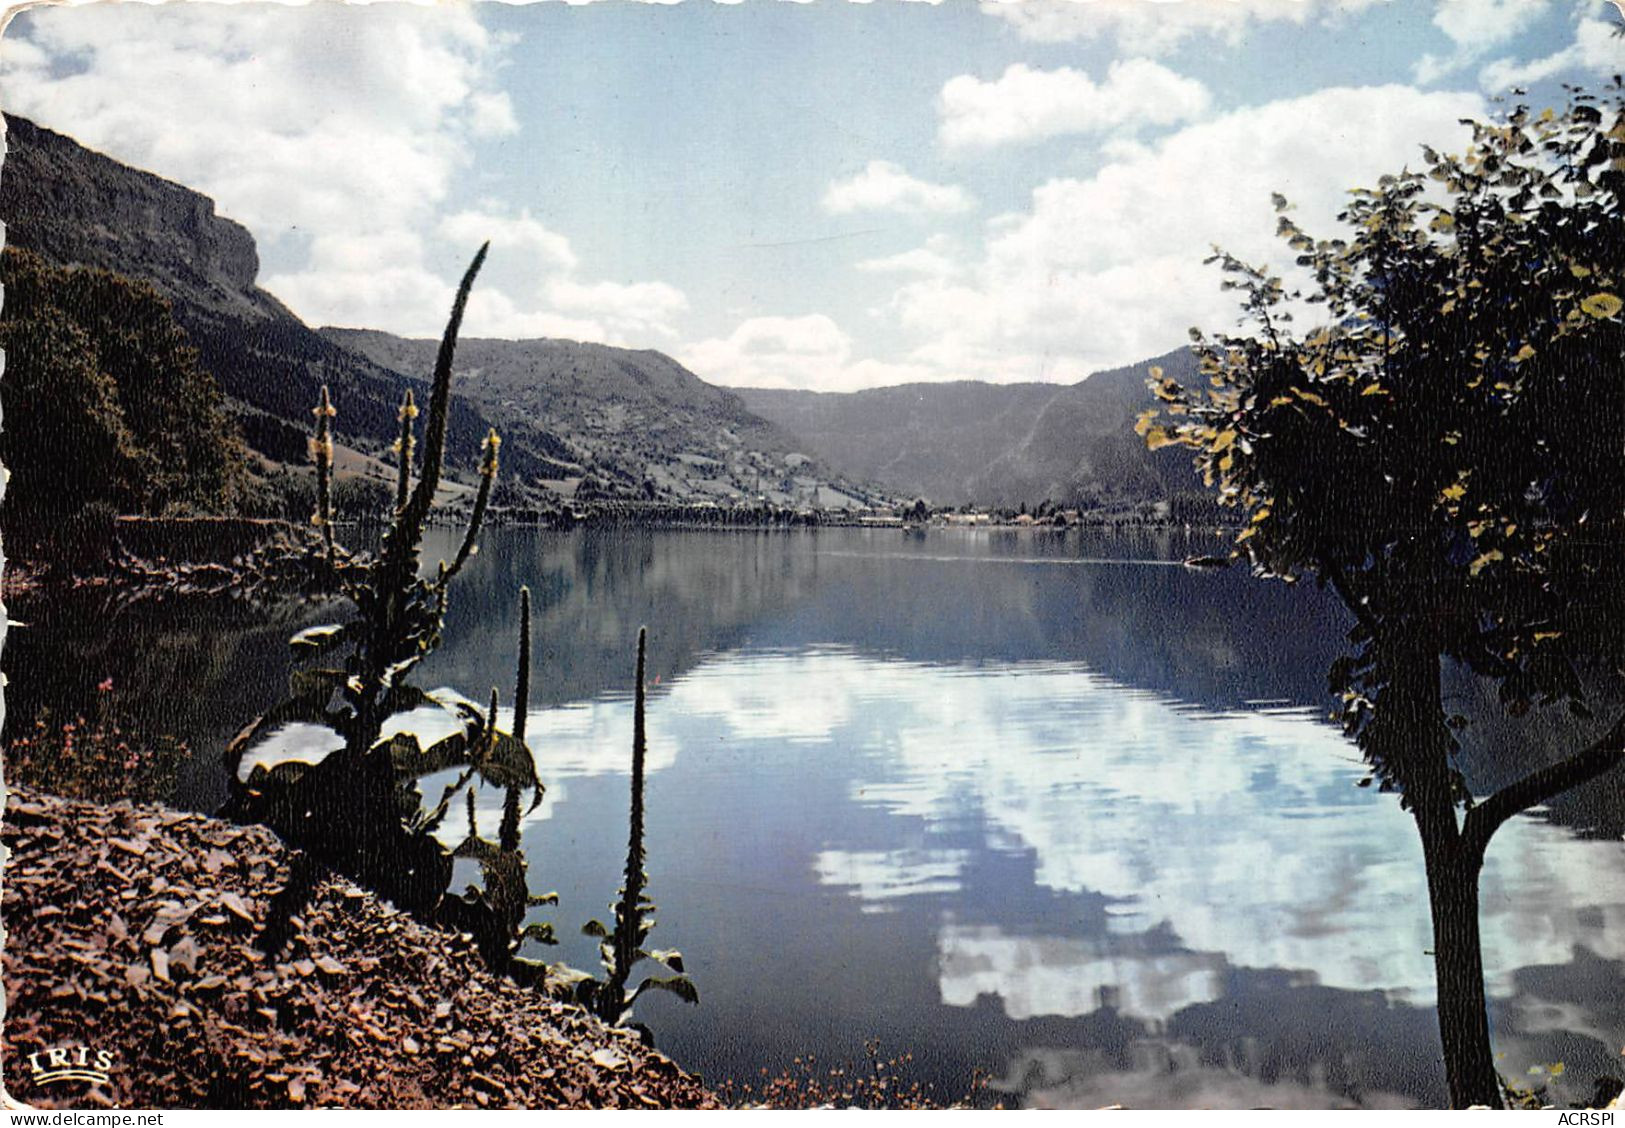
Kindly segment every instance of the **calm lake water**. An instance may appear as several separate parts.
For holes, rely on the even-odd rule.
[[[903,1075],[958,1097],[979,1069],[1009,1101],[1045,1105],[1391,1106],[1442,1103],[1425,887],[1415,831],[1394,797],[1364,787],[1357,753],[1326,720],[1325,669],[1344,647],[1345,617],[1324,593],[1169,563],[1221,543],[1199,537],[1032,532],[552,533],[498,529],[455,587],[443,645],[417,680],[482,698],[494,683],[510,699],[518,586],[529,584],[536,600],[537,649],[530,734],[549,793],[523,828],[533,879],[562,898],[534,915],[554,921],[564,942],[547,956],[593,967],[595,946],[577,928],[613,900],[624,860],[634,635],[650,626],[648,873],[659,922],[653,941],[682,950],[703,998],[699,1008],[661,997],[639,1005],[661,1048],[712,1082],[744,1081],[809,1054],[832,1067],[861,1063],[872,1039],[884,1057],[912,1053]],[[1583,1097],[1599,1073],[1619,1073],[1625,1037],[1625,855],[1618,774],[1535,816],[1516,819],[1494,841],[1484,875],[1482,914],[1495,1043],[1507,1076],[1562,1061],[1559,1095]],[[15,631],[7,643],[8,705],[28,712],[51,695],[86,698],[109,675],[149,712],[145,722],[188,735],[199,751],[178,800],[206,809],[224,795],[217,751],[233,730],[284,687],[287,634],[332,609],[209,619],[156,607],[111,616],[63,607],[17,618],[58,617],[57,631]],[[1466,729],[1471,779],[1482,788],[1515,774],[1521,749],[1479,685],[1458,679],[1451,708],[1479,721]],[[1536,730],[1535,742],[1576,738],[1556,726]],[[483,798],[493,826],[500,796]]]

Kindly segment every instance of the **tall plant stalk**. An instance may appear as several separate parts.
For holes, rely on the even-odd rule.
[[[685,973],[682,955],[674,950],[651,950],[642,946],[654,926],[655,904],[646,898],[644,793],[646,749],[646,628],[639,628],[637,650],[627,858],[619,898],[612,906],[615,924],[612,932],[595,919],[582,928],[585,934],[600,938],[600,957],[605,974],[601,980],[575,971],[573,997],[610,1025],[628,1025],[634,1004],[647,990],[666,990],[691,1003],[698,1003],[698,991]],[[670,976],[649,976],[629,992],[628,987],[635,965],[647,958],[677,973]]]

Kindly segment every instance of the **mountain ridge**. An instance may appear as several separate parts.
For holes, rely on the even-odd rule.
[[[259,258],[253,235],[242,225],[217,213],[213,199],[188,187],[94,151],[65,135],[6,113],[6,154],[0,173],[0,211],[9,244],[33,251],[56,265],[93,267],[152,284],[171,304],[173,315],[223,390],[250,446],[274,462],[303,461],[310,412],[324,383],[330,386],[339,410],[334,426],[340,438],[366,454],[383,453],[393,439],[398,400],[408,383],[398,374],[341,351],[315,334],[282,303],[257,285]],[[488,423],[465,404],[453,404],[447,449],[455,464],[471,466]],[[525,465],[546,449],[546,442],[515,443],[510,462]]]
[[[174,316],[218,382],[250,446],[273,463],[304,465],[310,410],[324,384],[336,403],[335,432],[378,477],[396,436],[399,397],[410,387],[424,400],[432,364],[418,364],[418,347],[382,348],[386,335],[369,330],[346,344],[318,332],[257,284],[260,258],[251,232],[218,212],[213,199],[184,185],[94,151],[63,134],[6,113],[6,157],[0,176],[0,210],[9,242],[60,266],[91,266],[151,284],[170,302]],[[448,431],[448,467],[470,474],[486,429],[501,424],[507,500],[518,505],[544,502],[536,483],[550,482],[568,494],[588,476],[609,495],[634,494],[652,479],[677,501],[745,498],[765,473],[771,484],[818,490],[831,483],[779,428],[750,414],[734,394],[707,384],[662,353],[563,343],[545,346],[612,380],[615,394],[629,397],[625,412],[606,400],[606,387],[579,387],[561,401],[568,410],[554,418],[509,385],[508,402],[469,373],[482,367],[468,362],[496,342],[462,341]],[[748,475],[685,474],[681,462],[651,468],[639,454],[677,451]],[[621,415],[665,437],[654,445],[615,432]],[[658,384],[670,393],[657,404],[639,398],[636,389]],[[568,428],[590,418],[596,425],[574,434]]]
[[[906,384],[842,393],[752,388],[735,389],[750,409],[802,437],[812,450],[857,475],[874,477],[897,489],[947,506],[973,503],[1011,507],[1043,501],[1094,507],[1165,501],[1196,486],[1187,453],[1176,451],[1147,452],[1133,429],[1138,413],[1156,403],[1145,384],[1152,366],[1182,380],[1195,375],[1195,360],[1187,347],[1137,364],[1095,373],[1074,384],[955,382]]]
[[[934,503],[1132,505],[1164,500],[1195,485],[1182,451],[1147,452],[1131,430],[1137,413],[1153,403],[1144,385],[1146,367],[1159,362],[1177,377],[1194,371],[1188,350],[1091,376],[1077,385],[997,384],[975,381],[903,385],[843,393],[721,387],[709,383],[663,352],[544,338],[514,341],[466,336],[459,342],[448,450],[451,467],[468,475],[487,427],[502,430],[507,503],[533,505],[567,494],[731,503],[759,498],[782,505],[851,506],[898,495],[923,496]],[[253,235],[200,192],[86,148],[69,137],[8,113],[5,163],[0,172],[0,212],[10,242],[59,265],[97,266],[156,286],[215,377],[250,446],[274,463],[304,465],[310,407],[326,383],[337,405],[336,432],[376,477],[390,459],[400,395],[409,387],[424,395],[436,344],[366,329],[312,328],[258,284],[259,258]]]
[[[792,434],[749,411],[736,393],[707,382],[664,353],[552,338],[511,339],[460,337],[453,389],[500,423],[513,419],[548,418],[567,436],[574,463],[569,472],[545,483],[559,492],[600,491],[616,496],[722,501],[762,498],[778,505],[794,505],[831,486],[832,476],[822,470]],[[404,338],[378,331],[325,327],[319,331],[328,340],[377,363],[411,375],[425,375],[433,366],[437,342],[421,338]],[[867,491],[852,486],[854,500]]]

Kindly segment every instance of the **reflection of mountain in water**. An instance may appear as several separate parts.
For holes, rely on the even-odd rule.
[[[1205,705],[1228,706],[1264,696],[1317,705],[1324,700],[1325,669],[1342,644],[1343,618],[1333,602],[1308,589],[1260,583],[1240,573],[1195,572],[1165,563],[1214,542],[1169,534],[1086,537],[1048,533],[936,533],[915,541],[891,531],[825,530],[792,532],[672,533],[611,530],[564,533],[498,529],[458,581],[441,650],[431,662],[432,678],[472,688],[511,681],[511,659],[500,642],[517,610],[517,587],[529,583],[536,602],[543,700],[565,701],[625,690],[631,642],[640,623],[650,625],[651,667],[675,677],[707,655],[742,643],[790,647],[829,643],[917,662],[1081,660],[1116,680]],[[436,544],[425,555],[431,560],[455,547]]]
[[[449,683],[477,695],[481,687],[512,685],[519,586],[531,586],[537,651],[532,701],[548,705],[632,692],[633,647],[639,625],[649,625],[649,669],[666,681],[693,667],[703,656],[739,645],[760,621],[777,616],[811,596],[820,578],[820,562],[801,537],[780,532],[723,532],[585,531],[563,534],[524,530],[488,532],[484,551],[469,564],[453,589],[442,645],[418,677],[427,684]],[[431,561],[456,550],[448,544],[429,543],[424,556]]]
[[[678,1059],[715,1079],[750,1076],[814,1049],[828,1062],[862,1061],[866,1037],[916,1054],[915,1072],[951,1089],[981,1067],[1037,1102],[1390,1104],[1439,1101],[1426,904],[1414,831],[1394,798],[1358,788],[1358,755],[1322,717],[1326,666],[1345,647],[1342,610],[1322,592],[1165,564],[1216,547],[1215,540],[1166,535],[862,531],[691,533],[497,530],[453,588],[444,645],[415,680],[469,693],[511,685],[519,584],[534,590],[537,646],[531,733],[549,795],[522,832],[538,880],[564,897],[537,917],[559,922],[564,960],[589,967],[597,956],[574,926],[601,910],[621,878],[633,641],[640,622],[652,627],[648,849],[662,943],[683,948],[706,999],[696,1011],[654,1002],[639,1011]],[[96,700],[96,683],[109,676],[150,725],[190,737],[200,752],[189,802],[210,802],[223,740],[286,688],[288,633],[343,609],[296,607],[279,614],[152,605],[117,613],[92,597],[15,609],[31,625],[7,638],[8,713]],[[1495,840],[1484,879],[1484,926],[1497,1045],[1519,1064],[1564,1060],[1576,1082],[1614,1067],[1625,1014],[1625,895],[1618,847],[1518,818]],[[1476,686],[1456,686],[1451,705],[1473,718],[1475,781],[1512,770],[1531,753]],[[1550,721],[1546,746],[1572,739],[1571,727]],[[448,532],[425,553],[430,562],[453,550]]]
[[[490,685],[511,686],[518,586],[531,585],[537,607],[537,704],[552,705],[629,691],[632,643],[639,623],[651,626],[651,667],[668,684],[706,657],[746,643],[790,649],[825,643],[918,663],[1079,661],[1114,681],[1208,708],[1229,709],[1260,698],[1329,710],[1324,674],[1345,647],[1346,616],[1334,600],[1312,587],[1256,581],[1241,570],[1194,571],[1165,563],[1222,547],[1220,538],[1164,532],[934,531],[917,540],[886,529],[773,532],[540,531],[495,529],[453,589],[444,643],[418,679],[481,697]],[[7,732],[30,723],[42,705],[61,715],[87,713],[97,705],[96,685],[109,677],[137,729],[186,737],[200,751],[182,801],[209,807],[223,795],[214,753],[250,715],[279,698],[290,666],[284,637],[300,626],[343,615],[343,606],[260,609],[147,604],[120,611],[98,592],[19,603],[14,614],[31,624],[7,638],[3,665],[9,675]],[[1463,680],[1452,694],[1452,708],[1472,718],[1464,763],[1481,791],[1579,739],[1573,721],[1557,714],[1509,723],[1487,688]],[[1554,802],[1549,819],[1607,837],[1621,833],[1623,770]],[[439,531],[424,554],[430,562],[455,552],[451,532]],[[764,709],[796,709],[794,694],[775,693]]]

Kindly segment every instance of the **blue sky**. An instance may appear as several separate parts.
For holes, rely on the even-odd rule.
[[[1462,116],[1481,116],[1514,84],[1549,105],[1565,80],[1595,87],[1625,66],[1618,11],[1605,0],[1080,0],[677,3],[414,6],[131,4],[34,9],[16,16],[0,43],[0,103],[87,144],[206,192],[258,238],[264,284],[308,321],[436,334],[460,265],[485,237],[494,245],[468,330],[497,337],[560,336],[669,351],[712,382],[840,390],[921,379],[1072,380],[1177,347],[1189,326],[1224,327],[1232,309],[1203,258],[1215,242],[1258,260],[1278,255],[1268,193],[1287,193],[1310,231],[1328,230],[1344,192],[1414,159],[1421,142],[1460,149]]]

